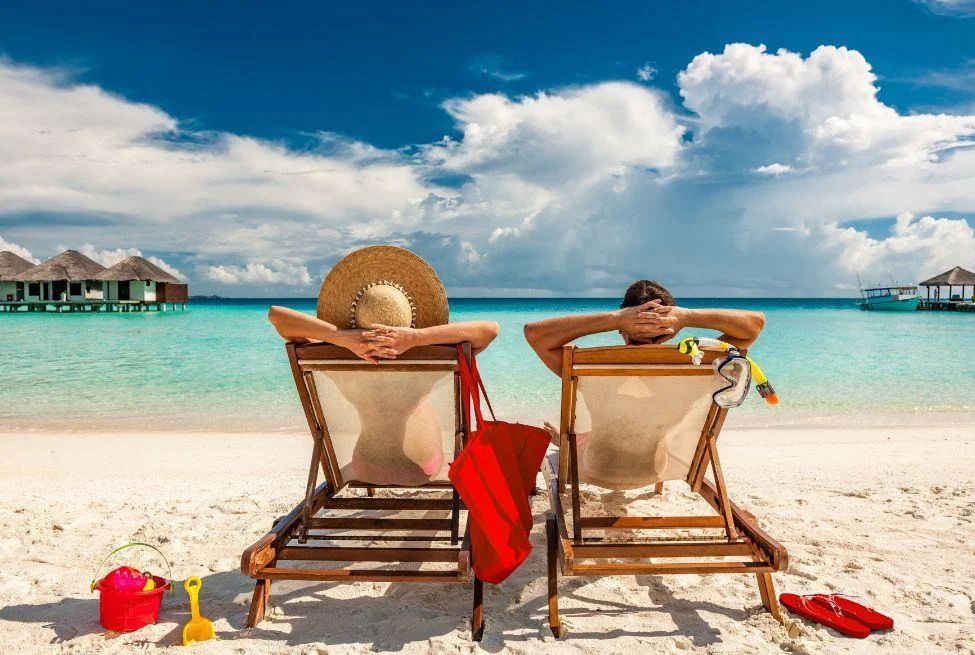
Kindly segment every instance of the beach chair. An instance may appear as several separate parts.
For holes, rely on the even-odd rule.
[[[465,509],[447,477],[448,465],[467,441],[470,426],[464,424],[461,402],[457,347],[416,347],[398,359],[369,364],[346,349],[332,345],[288,343],[286,347],[297,389],[313,442],[304,500],[287,515],[276,520],[271,530],[242,554],[242,572],[257,580],[246,625],[253,627],[264,619],[273,580],[462,583],[473,582],[472,637],[479,641],[483,630],[482,583],[473,576]],[[470,344],[465,344],[462,353],[470,358]],[[319,484],[319,468],[325,477]]]
[[[781,619],[770,573],[787,568],[787,551],[759,527],[754,516],[730,501],[715,445],[728,410],[716,406],[711,395],[717,389],[712,362],[725,353],[703,348],[704,361],[697,367],[674,346],[660,345],[577,348],[570,345],[563,350],[561,423],[558,452],[550,454],[543,466],[552,509],[546,517],[549,622],[556,638],[562,634],[558,603],[558,576],[590,576],[735,573],[756,575],[762,604],[780,623]],[[658,495],[669,480],[683,480],[708,503],[715,513],[701,516],[583,516],[579,485],[583,483],[618,491],[654,486]]]

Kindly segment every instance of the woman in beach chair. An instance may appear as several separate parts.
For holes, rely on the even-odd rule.
[[[464,424],[459,383],[458,343],[467,359],[488,346],[498,334],[498,324],[486,321],[449,324],[446,291],[433,269],[415,254],[393,246],[371,246],[349,254],[328,273],[318,297],[317,318],[281,307],[272,307],[268,317],[286,342],[291,368],[313,441],[305,498],[287,515],[275,521],[272,530],[242,555],[242,570],[257,581],[247,625],[254,626],[264,618],[272,579],[463,583],[471,580],[471,553],[466,531],[461,535],[462,506],[447,477],[448,466],[469,438],[470,426]],[[479,640],[483,629],[482,585],[475,577],[471,636]],[[361,563],[379,563],[379,567],[362,568]],[[320,468],[325,481],[317,482]],[[337,564],[323,569],[325,561]]]
[[[548,425],[558,450],[543,465],[552,510],[545,522],[548,543],[549,625],[556,636],[563,634],[558,605],[558,573],[569,576],[734,573],[756,574],[762,605],[781,622],[770,573],[787,567],[787,551],[759,528],[754,517],[729,500],[715,444],[728,411],[715,400],[719,384],[711,364],[727,351],[704,348],[702,366],[696,365],[675,346],[661,345],[686,326],[722,331],[721,340],[743,351],[756,340],[765,323],[760,313],[732,310],[690,310],[677,306],[669,291],[645,279],[630,286],[618,311],[601,314],[555,318],[526,325],[525,336],[545,364],[563,379],[560,429]],[[685,480],[715,511],[711,516],[583,516],[580,489],[582,483],[621,492],[654,485],[658,495],[667,480]],[[577,349],[569,343],[588,334],[618,330],[626,345]],[[710,466],[712,481],[705,477]]]

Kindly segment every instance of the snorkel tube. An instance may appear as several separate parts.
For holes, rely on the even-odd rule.
[[[756,362],[749,357],[745,356],[751,367],[752,374],[757,390],[763,399],[770,405],[777,405],[779,401],[776,393],[766,376]]]
[[[703,352],[699,349],[703,347],[714,348],[728,352],[731,357],[742,357],[737,347],[717,339],[704,337],[687,337],[679,342],[678,347],[679,352],[690,356],[694,365],[700,365],[703,359]],[[754,360],[750,357],[744,356],[750,366],[751,374],[756,384],[756,388],[763,399],[770,405],[776,405],[779,401],[777,395],[765,374]]]

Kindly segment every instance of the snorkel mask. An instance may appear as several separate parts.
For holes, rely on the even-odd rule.
[[[743,403],[753,378],[760,395],[771,405],[779,404],[777,395],[761,369],[751,358],[742,355],[736,347],[720,340],[709,338],[687,337],[678,344],[679,352],[689,355],[695,365],[700,365],[703,359],[702,347],[718,348],[727,352],[727,356],[721,359],[716,359],[713,364],[716,373],[726,384],[712,394],[712,398],[716,405],[723,408],[735,408]]]

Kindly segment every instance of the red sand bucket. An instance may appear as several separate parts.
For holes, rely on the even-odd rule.
[[[152,576],[157,588],[152,590],[136,592],[115,590],[104,586],[101,579],[95,587],[100,593],[99,617],[101,625],[108,630],[119,632],[129,632],[157,622],[161,607],[163,594],[171,588],[171,583],[162,577]]]
[[[164,593],[172,588],[171,581],[159,576],[152,576],[156,588],[148,591],[119,590],[109,586],[104,578],[92,582],[91,589],[100,591],[99,615],[101,625],[108,630],[119,632],[130,632],[155,623],[158,619]],[[133,546],[141,546],[153,549],[160,555],[167,566],[171,578],[171,567],[163,554],[152,545],[143,543],[131,543],[114,550],[98,566],[99,571],[109,558],[120,551]]]

